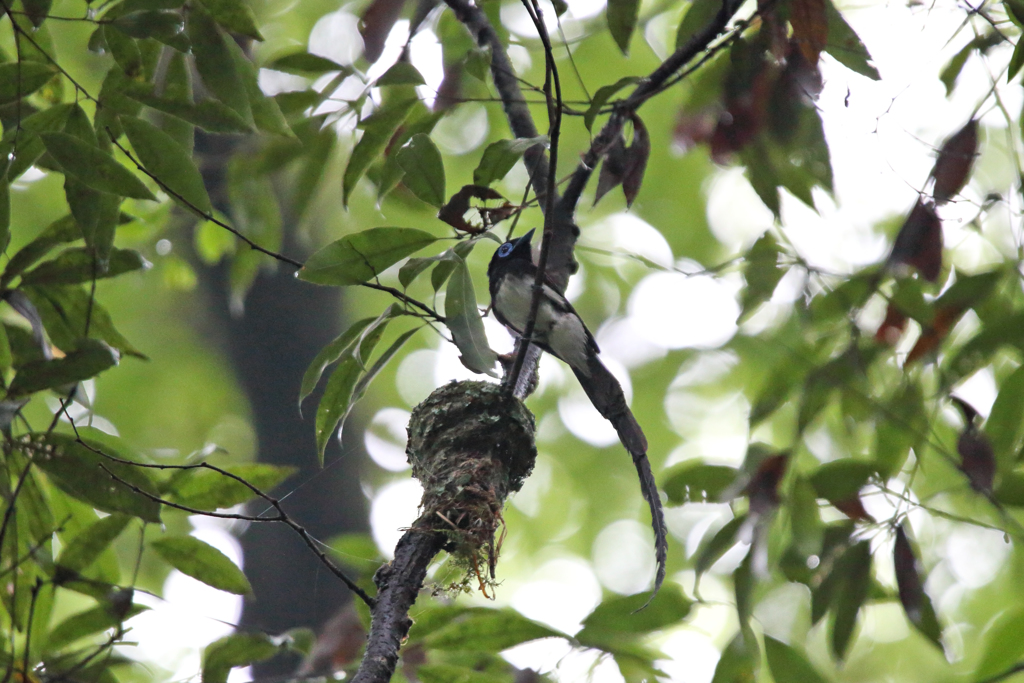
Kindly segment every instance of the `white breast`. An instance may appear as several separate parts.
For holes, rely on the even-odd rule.
[[[559,358],[587,374],[588,353],[587,348],[588,337],[585,327],[577,315],[556,310],[548,297],[560,297],[555,291],[546,286],[545,296],[541,300],[533,334],[534,339],[545,345]],[[512,327],[520,333],[525,329],[530,309],[533,280],[522,276],[506,276],[506,281],[498,290],[495,304]]]

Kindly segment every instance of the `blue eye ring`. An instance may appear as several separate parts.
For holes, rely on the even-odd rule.
[[[498,256],[501,258],[507,257],[510,254],[514,247],[514,242],[507,242],[500,246],[498,250]]]

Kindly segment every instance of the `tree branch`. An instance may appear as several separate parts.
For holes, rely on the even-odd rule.
[[[712,42],[722,34],[741,3],[736,0],[723,0],[718,13],[703,29],[694,35],[637,85],[629,97],[614,106],[613,113],[582,158],[567,187],[559,205],[559,212],[573,215],[580,197],[593,171],[611,145],[620,134],[625,121],[650,98],[664,90],[672,77],[695,57],[709,48]]]

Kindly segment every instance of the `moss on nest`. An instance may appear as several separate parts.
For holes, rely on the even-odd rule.
[[[518,399],[506,396],[497,384],[474,381],[448,384],[436,390],[413,411],[408,428],[407,455],[415,476],[424,488],[420,519],[416,523],[417,528],[444,531],[453,539],[453,555],[484,583],[479,567],[481,560],[489,566],[492,579],[496,557],[494,534],[502,522],[501,511],[508,495],[520,489],[533,468],[536,456],[533,416]]]

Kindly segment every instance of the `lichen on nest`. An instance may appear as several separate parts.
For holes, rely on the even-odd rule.
[[[467,579],[475,575],[483,586],[493,581],[496,558],[495,533],[503,523],[501,512],[508,495],[519,490],[532,470],[536,459],[533,417],[520,400],[507,396],[497,384],[473,381],[450,383],[437,389],[413,411],[408,428],[407,455],[415,476],[424,488],[420,517],[413,528],[444,532],[450,539],[449,549],[456,563],[467,568]],[[489,579],[481,574],[481,562],[489,568]]]

